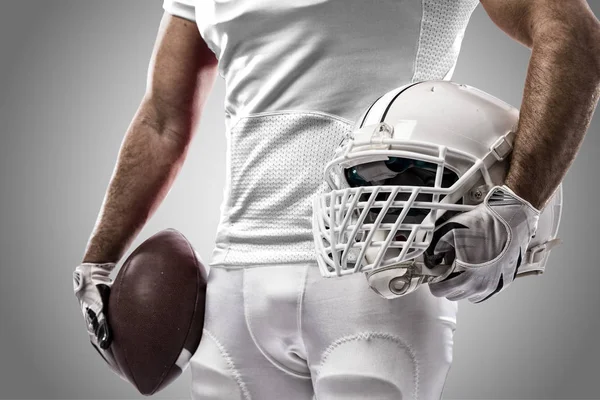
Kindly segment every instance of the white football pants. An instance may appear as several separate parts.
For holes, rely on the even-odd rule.
[[[439,399],[452,361],[453,334],[456,326],[457,303],[434,297],[426,286],[399,299],[389,300],[380,297],[369,288],[365,276],[360,274],[338,278],[323,278],[314,264],[289,264],[284,265],[238,268],[213,266],[209,274],[204,332],[198,349],[190,361],[192,377],[192,396],[194,400],[359,400]]]

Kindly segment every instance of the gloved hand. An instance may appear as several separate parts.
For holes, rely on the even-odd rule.
[[[73,282],[75,295],[79,301],[80,305],[86,324],[91,344],[103,358],[112,370],[123,379],[127,380],[115,361],[113,354],[110,348],[112,341],[112,334],[107,319],[107,310],[110,291],[113,282],[109,275],[115,267],[116,263],[93,264],[95,263],[83,263],[76,268],[73,274]]]
[[[474,209],[451,218],[438,229],[443,233],[438,242],[434,244],[433,258],[445,259],[447,264],[453,264],[453,272],[442,281],[429,284],[431,293],[438,297],[445,297],[452,301],[466,298],[473,303],[479,303],[499,293],[512,283],[525,256],[529,244],[536,231],[540,212],[528,202],[517,195],[506,185],[493,187],[483,202]]]

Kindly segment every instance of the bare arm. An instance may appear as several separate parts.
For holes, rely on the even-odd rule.
[[[203,41],[194,23],[165,13],[160,25],[149,68],[146,92],[122,143],[117,162],[100,211],[84,255],[83,262],[118,262],[130,244],[161,203],[168,192],[184,161],[193,133],[206,99],[216,79],[217,59]]]
[[[480,0],[483,6],[495,24],[510,36],[532,50],[525,86],[518,129],[509,171],[505,183],[518,194],[540,209],[544,206],[561,182],[575,158],[585,136],[600,94],[600,25],[585,0]]]

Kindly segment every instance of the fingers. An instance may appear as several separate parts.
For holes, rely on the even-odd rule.
[[[108,349],[112,341],[112,334],[106,317],[108,314],[108,306],[112,281],[109,276],[114,264],[109,262],[108,264],[82,264],[77,267],[73,274],[73,285],[75,294],[80,303],[82,312],[86,322],[88,332],[92,341],[102,349]]]
[[[95,337],[97,344],[103,349],[107,349],[112,342],[112,336],[111,331],[104,313],[100,312],[100,313],[93,312],[95,311],[90,308],[86,308],[85,316],[88,327],[89,334]]]
[[[493,289],[489,289],[482,293],[479,293],[475,296],[469,297],[468,299],[471,303],[476,304],[483,302],[487,300],[495,295],[501,291],[503,286],[503,281],[502,276],[500,276],[500,280],[496,288],[492,290]]]
[[[106,318],[103,318],[102,322],[100,323],[96,332],[95,331],[98,344],[101,348],[105,350],[109,348],[112,342],[112,336],[111,331]]]
[[[78,267],[73,273],[73,284],[74,292],[78,292],[81,290],[84,280],[81,272]]]
[[[444,281],[429,284],[430,290],[433,295],[437,297],[446,297],[451,301],[450,297],[456,298],[457,296],[462,298],[466,291],[466,284],[468,284],[471,278],[467,271],[462,271],[460,272],[454,272],[447,277]]]
[[[95,333],[98,329],[100,325],[98,318],[98,315],[90,308],[86,308],[86,321],[88,325],[89,328],[91,328],[92,333],[96,334]]]
[[[103,309],[102,311],[103,317],[101,322],[96,332],[96,336],[98,341],[99,346],[103,349],[107,349],[112,342],[112,334],[107,320],[109,299],[111,288],[109,285],[101,284],[96,286],[97,287],[101,297],[103,305]]]

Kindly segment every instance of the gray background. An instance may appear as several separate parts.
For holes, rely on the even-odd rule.
[[[80,258],[103,197],[125,131],[143,95],[148,60],[162,12],[160,1],[99,1],[57,0],[49,1],[2,1],[0,26],[0,398],[142,398],[135,390],[112,374],[90,346],[72,289],[71,274]],[[565,206],[560,234],[565,243],[554,251],[544,278],[530,278],[517,283],[501,296],[477,307],[461,302],[455,345],[455,360],[447,382],[445,398],[567,399],[600,398],[599,376],[600,272],[596,258],[600,225],[598,173],[600,169],[600,117],[596,116],[580,154],[565,180]],[[225,142],[223,117],[224,83],[219,79],[205,109],[204,117],[184,167],[168,197],[133,245],[161,229],[173,226],[185,233],[206,261],[212,248],[225,176],[224,161]],[[454,80],[476,86],[518,106],[525,77],[529,51],[504,35],[478,6],[468,29]],[[189,371],[155,398],[189,398]],[[592,9],[599,15],[600,1],[591,0]]]

